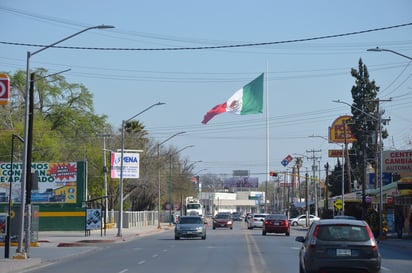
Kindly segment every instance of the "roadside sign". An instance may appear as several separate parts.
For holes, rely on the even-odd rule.
[[[336,158],[338,157],[342,157],[343,155],[343,151],[339,149],[331,149],[329,150],[328,151],[328,157]]]
[[[0,105],[7,105],[10,99],[10,80],[7,74],[0,74]]]
[[[343,207],[342,199],[338,199],[334,201],[334,204],[335,208],[341,210]]]

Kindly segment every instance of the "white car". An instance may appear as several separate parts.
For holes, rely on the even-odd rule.
[[[265,217],[269,214],[263,213],[258,213],[254,214],[251,214],[251,216],[248,220],[247,223],[248,229],[258,228],[262,228],[265,220]]]
[[[297,217],[289,219],[289,221],[290,225],[295,226],[299,225],[301,226],[305,226],[306,224],[306,214],[302,214],[304,215],[300,215]],[[312,222],[320,220],[320,218],[314,215],[309,215],[309,225],[313,223]]]

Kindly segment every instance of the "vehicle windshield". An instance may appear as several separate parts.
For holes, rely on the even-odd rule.
[[[199,217],[183,217],[181,218],[179,223],[182,224],[202,224],[202,219]]]
[[[201,205],[199,204],[188,204],[187,207],[187,209],[200,209],[201,207]]]
[[[230,217],[230,215],[228,214],[218,214],[214,217],[217,219],[229,219]]]
[[[369,237],[368,233],[365,227],[361,226],[341,225],[320,225],[317,236],[318,239],[326,241],[368,241]]]

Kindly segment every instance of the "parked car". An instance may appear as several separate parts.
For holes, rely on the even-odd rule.
[[[312,272],[360,272],[379,273],[381,266],[381,257],[376,240],[369,226],[365,221],[348,219],[326,219],[313,222],[305,236],[299,236],[294,240],[303,243],[299,253],[299,273]]]
[[[290,225],[295,226],[299,225],[301,226],[305,226],[306,224],[306,214],[302,214],[297,217],[289,219],[289,221]],[[309,225],[316,221],[320,220],[320,218],[314,215],[309,215]]]
[[[270,214],[265,217],[264,225],[263,223],[262,235],[266,235],[268,233],[285,233],[286,237],[290,235],[290,226],[286,215],[282,214]]]
[[[213,219],[213,229],[220,228],[226,228],[233,229],[233,222],[232,217],[230,213],[217,213]]]
[[[204,240],[206,239],[206,227],[202,217],[198,216],[180,216],[178,222],[175,226],[175,240],[179,240],[182,237],[188,238],[199,237]]]
[[[248,229],[258,228],[262,228],[265,218],[268,214],[264,213],[256,213],[251,215],[250,218],[247,223],[248,227]]]

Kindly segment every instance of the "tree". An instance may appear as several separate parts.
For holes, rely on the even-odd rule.
[[[350,161],[354,177],[360,184],[365,183],[366,179],[365,174],[366,164],[369,160],[375,166],[375,162],[370,160],[376,158],[376,154],[378,151],[378,136],[377,134],[379,126],[378,118],[381,113],[378,113],[379,105],[379,101],[377,97],[379,89],[374,80],[370,81],[368,70],[365,64],[364,65],[361,58],[358,64],[358,70],[351,68],[351,74],[355,79],[355,84],[352,88],[351,91],[353,102],[351,110],[352,114],[352,118],[350,126],[351,131],[357,140],[352,146],[350,150]],[[389,135],[385,129],[382,133],[383,138],[385,138]]]

